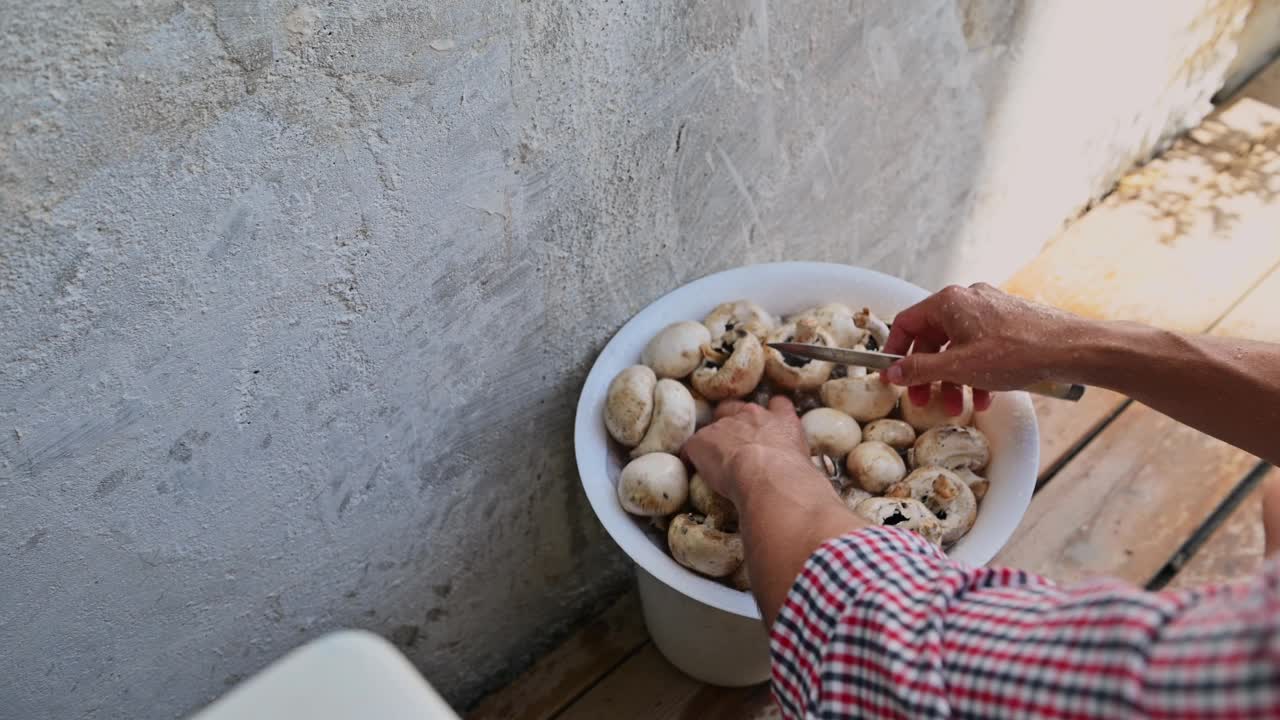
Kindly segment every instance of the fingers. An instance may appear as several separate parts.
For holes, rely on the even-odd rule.
[[[905,355],[914,343],[918,344],[922,339],[939,347],[947,341],[946,334],[937,315],[941,302],[938,295],[934,295],[897,314],[892,323],[889,337],[882,350],[887,353]]]
[[[926,406],[930,400],[931,390],[930,384],[932,380],[922,382],[913,382],[908,392],[909,399],[915,406]],[[935,355],[941,348],[943,343],[937,342],[932,338],[922,337],[917,338],[913,347],[911,357],[916,357],[920,355]]]
[[[1263,479],[1261,495],[1263,523],[1264,529],[1264,555],[1270,558],[1280,547],[1280,476],[1273,473],[1268,475]]]
[[[738,400],[728,400],[718,404],[715,409],[714,418],[717,420],[734,415],[742,411],[749,403]]]
[[[784,414],[793,417],[796,415],[796,410],[794,405],[790,398],[784,395],[775,395],[770,398],[768,406],[769,411],[775,413]]]
[[[981,412],[987,410],[991,405],[993,400],[993,396],[991,392],[987,390],[975,388],[973,391],[973,401],[975,411]]]
[[[953,417],[961,415],[964,409],[964,393],[962,387],[950,382],[945,382],[941,384],[941,391],[943,407],[947,415]]]

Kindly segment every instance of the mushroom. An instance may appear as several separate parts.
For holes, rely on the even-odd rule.
[[[703,362],[693,373],[691,380],[694,389],[710,401],[718,401],[731,398],[741,398],[751,392],[759,383],[764,371],[764,351],[760,341],[752,334],[739,328],[725,333],[716,345],[706,344],[702,346]]]
[[[630,453],[633,458],[649,453],[660,452],[676,454],[695,431],[696,417],[696,408],[693,398],[688,389],[678,381],[670,379],[657,380],[654,391],[654,404],[651,423],[643,439]]]
[[[689,389],[694,402],[695,410],[695,430],[704,427],[714,421],[714,408],[712,404],[699,393],[691,388],[686,388]]]
[[[869,522],[877,525],[894,526],[914,531],[935,545],[941,544],[942,528],[937,517],[923,504],[916,500],[909,498],[869,497],[858,502],[854,508],[855,513]]]
[[[862,442],[850,452],[846,460],[846,468],[850,476],[855,479],[862,489],[875,494],[881,494],[891,485],[903,479],[906,474],[906,466],[898,452],[885,443],[878,441]]]
[[[868,333],[869,337],[866,342],[867,349],[877,351],[884,347],[887,342],[890,333],[890,329],[887,324],[871,312],[869,308],[864,307],[853,316],[854,324]]]
[[[891,412],[898,401],[899,389],[892,385],[881,382],[879,372],[857,377],[846,377],[827,381],[821,386],[820,393],[823,403],[827,406],[844,412],[859,422],[868,422],[883,418]]]
[[[818,389],[829,377],[833,368],[833,363],[788,355],[770,347],[765,349],[766,359],[765,371],[767,376],[776,386],[788,391],[809,391]],[[793,342],[829,346],[835,346],[834,341],[826,331],[819,328],[816,319],[803,319],[797,323],[782,325],[769,336],[769,342]]]
[[[776,325],[776,319],[769,313],[753,302],[746,300],[738,300],[720,304],[709,313],[703,321],[713,338],[717,338],[736,329],[744,329],[756,336],[758,340],[763,341]]]
[[[899,451],[904,451],[912,447],[916,440],[916,433],[909,423],[896,419],[884,418],[870,423],[863,428],[863,442],[875,440],[885,443]]]
[[[951,471],[941,467],[926,467],[915,470],[905,478],[887,489],[885,495],[894,498],[912,498],[921,502],[937,517],[942,529],[942,542],[948,545],[957,541],[971,528],[976,519],[977,507],[976,497],[967,484]]]
[[[728,581],[731,586],[740,591],[750,591],[751,587],[750,579],[748,573],[748,563],[744,560],[733,573],[729,576]]]
[[[654,407],[654,392],[657,379],[653,370],[643,365],[634,365],[623,370],[611,381],[606,394],[605,423],[609,434],[621,444],[629,448],[638,445],[645,436],[651,420]]]
[[[966,468],[959,468],[952,471],[967,484],[979,503],[983,500],[989,489],[989,480],[981,476]]]
[[[631,514],[649,517],[668,515],[677,512],[683,507],[688,495],[688,476],[683,462],[676,456],[665,453],[649,453],[633,460],[624,467],[618,479],[617,492],[622,508]]]
[[[817,307],[811,308],[788,318],[788,322],[797,322],[804,319],[812,319],[833,338],[838,347],[852,348],[864,342],[867,336],[867,331],[857,326],[853,318],[854,313],[850,307],[841,303],[830,303]]]
[[[815,453],[829,456],[837,462],[842,461],[849,452],[861,442],[861,430],[858,424],[852,417],[838,410],[823,407],[809,411],[801,417],[801,423],[810,449]]]
[[[838,490],[842,484],[839,467],[829,456],[822,454],[811,456],[811,462],[815,468],[824,474],[832,484],[833,488]]]
[[[872,497],[872,494],[852,484],[851,484],[840,491],[840,496],[846,507],[852,510],[864,499]]]
[[[726,532],[710,526],[701,515],[685,513],[672,518],[667,537],[672,556],[682,566],[711,577],[725,577],[731,575],[744,561],[744,550],[741,538],[737,533]]]
[[[963,468],[976,471],[984,469],[990,460],[990,449],[986,436],[974,427],[954,425],[942,425],[930,429],[920,435],[914,444],[912,456],[914,467],[936,466],[952,470]]]
[[[712,338],[705,325],[692,321],[682,321],[667,326],[650,340],[643,351],[641,360],[643,364],[653,369],[657,377],[679,379],[688,376],[702,361],[701,346],[710,342]]]
[[[694,509],[700,514],[705,516],[708,525],[717,529],[726,530],[735,530],[738,522],[738,516],[736,508],[728,498],[714,491],[696,472],[689,480],[689,500]]]
[[[972,389],[966,386],[962,387],[963,397],[962,413],[958,416],[949,416],[943,403],[940,383],[935,383],[931,386],[930,401],[924,406],[917,406],[908,398],[901,403],[902,417],[918,432],[923,432],[931,428],[942,425],[968,425],[972,418],[973,412]]]

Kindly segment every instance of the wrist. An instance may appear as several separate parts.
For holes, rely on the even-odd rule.
[[[1160,352],[1175,334],[1167,331],[1135,323],[1119,321],[1089,321],[1087,331],[1068,341],[1061,378],[1066,381],[1118,390],[1127,386],[1127,378],[1135,372],[1151,371],[1147,365],[1152,354]]]

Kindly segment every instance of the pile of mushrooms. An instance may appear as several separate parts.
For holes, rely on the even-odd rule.
[[[962,415],[949,417],[941,403],[941,392],[935,387],[930,404],[920,407],[901,399],[901,389],[883,382],[864,368],[786,356],[766,345],[771,342],[796,342],[875,350],[886,343],[890,326],[869,310],[831,303],[779,319],[748,299],[718,305],[702,322],[680,321],[663,328],[645,347],[639,364],[624,369],[612,381],[607,392],[604,423],[610,435],[630,456],[616,484],[619,501],[627,513],[648,519],[655,532],[661,532],[671,555],[680,565],[741,590],[750,590],[736,508],[731,501],[712,490],[680,457],[681,448],[697,429],[711,422],[716,403],[739,399],[765,404],[778,393],[790,397],[796,405],[815,466],[829,479],[848,508],[871,523],[905,528],[944,548],[952,546],[972,527],[989,482],[981,475],[990,460],[989,442],[973,425],[972,392],[966,387]]]

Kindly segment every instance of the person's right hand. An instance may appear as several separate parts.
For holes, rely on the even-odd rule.
[[[974,386],[974,404],[979,411],[990,405],[989,391],[1014,390],[1048,379],[1062,380],[1064,352],[1069,355],[1071,343],[1083,332],[1087,322],[1068,313],[1009,295],[983,282],[969,287],[950,286],[896,315],[884,352],[909,355],[881,374],[891,384],[909,386],[910,401],[920,406],[928,403],[931,383],[941,381],[945,408],[954,416],[960,413],[963,401],[960,385]]]

